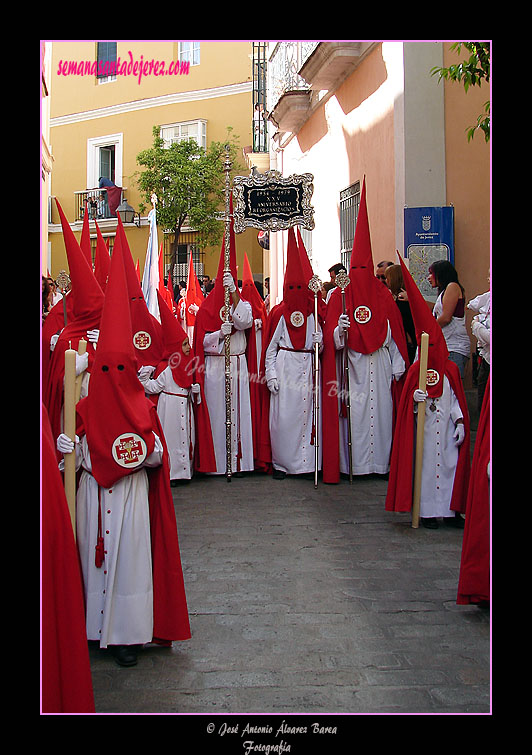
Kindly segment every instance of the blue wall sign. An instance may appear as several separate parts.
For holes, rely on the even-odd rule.
[[[425,299],[435,301],[437,297],[437,289],[432,289],[427,280],[428,268],[434,261],[444,259],[450,261],[454,266],[454,207],[450,206],[442,207],[405,207],[404,212],[404,220],[405,256],[409,261],[409,269],[414,279]]]

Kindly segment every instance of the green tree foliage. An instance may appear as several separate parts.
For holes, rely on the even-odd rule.
[[[160,134],[160,126],[153,126],[153,145],[148,149],[141,151],[136,158],[137,162],[144,170],[136,172],[133,178],[149,205],[153,192],[157,197],[157,223],[166,231],[173,234],[169,275],[173,275],[181,231],[185,225],[198,233],[198,246],[216,245],[222,239],[223,223],[220,218],[220,211],[224,206],[225,175],[224,170],[225,148],[228,143],[233,172],[237,171],[237,140],[228,128],[227,142],[211,142],[206,150],[194,140],[185,140],[166,146]],[[147,206],[141,203],[139,212],[145,212]]]
[[[462,82],[466,93],[470,86],[481,86],[483,81],[489,84],[490,76],[490,42],[455,42],[449,48],[460,54],[463,46],[469,53],[468,58],[447,68],[435,67],[431,69],[431,75],[439,74],[439,82],[442,79]],[[488,99],[484,104],[484,112],[478,116],[476,125],[467,129],[468,142],[474,137],[475,131],[483,131],[486,143],[490,138],[490,103]]]

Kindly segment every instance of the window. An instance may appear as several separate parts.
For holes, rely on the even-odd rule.
[[[122,176],[123,134],[112,134],[110,135],[87,139],[87,189],[92,189],[99,186],[99,180],[102,176],[110,179],[118,186],[122,185]]]
[[[178,42],[178,58],[180,62],[188,62],[192,65],[200,65],[200,42],[196,41],[192,41],[190,42]]]
[[[117,42],[97,42],[97,71],[96,76],[99,84],[116,80],[117,46]]]
[[[114,184],[115,180],[115,144],[109,144],[111,145],[99,146],[99,178],[103,177],[110,179]]]
[[[200,147],[206,148],[206,120],[198,120],[172,124],[161,127],[161,135],[167,147],[174,143],[190,139],[195,140]]]
[[[340,192],[340,227],[341,249],[341,261],[348,270],[353,245],[356,222],[358,215],[360,200],[360,182],[357,182]]]

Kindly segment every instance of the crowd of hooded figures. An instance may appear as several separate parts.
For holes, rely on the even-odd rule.
[[[465,296],[450,263],[431,268],[432,284],[440,290],[433,310],[428,306],[401,256],[382,273],[388,285],[374,273],[364,182],[349,268],[332,277],[327,296],[308,285],[314,274],[298,229],[288,229],[282,300],[270,308],[259,293],[246,255],[241,282],[237,277],[235,236],[231,229],[227,253],[223,240],[217,274],[209,292],[184,311],[159,290],[157,316],[148,310],[120,218],[111,256],[97,228],[97,251],[93,267],[85,226],[79,244],[58,202],[71,278],[71,292],[50,309],[42,327],[43,611],[43,710],[89,712],[94,709],[86,640],[110,651],[119,665],[136,665],[139,648],[151,644],[166,646],[191,637],[172,491],[202,476],[264,474],[278,481],[294,475],[319,478],[324,487],[369,474],[387,479],[386,512],[408,512],[412,509],[417,417],[423,403],[424,422],[419,511],[421,524],[431,530],[445,524],[464,529],[457,603],[489,604],[490,436],[490,292],[479,295],[467,305],[475,312],[472,328],[478,347],[480,416],[472,460],[470,423],[462,375],[470,348],[465,326]],[[63,430],[65,351],[74,348],[80,389],[74,439]],[[75,523],[71,524],[62,481],[64,458],[75,456],[77,479]],[[426,381],[420,389],[420,334],[428,334]]]

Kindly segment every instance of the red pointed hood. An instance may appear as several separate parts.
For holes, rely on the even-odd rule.
[[[359,211],[357,219],[349,272],[350,283],[346,290],[346,305],[350,323],[348,338],[349,348],[359,353],[368,354],[378,350],[384,342],[387,334],[387,319],[382,302],[382,293],[378,287],[383,285],[375,278],[374,271],[369,224],[366,197],[366,186],[364,178],[361,195]]]
[[[119,243],[114,248],[106,291],[105,302],[100,325],[100,334],[89,385],[88,396],[78,403],[78,413],[82,419],[90,451],[93,476],[102,487],[110,487],[123,477],[136,471],[141,463],[152,453],[154,446],[150,403],[137,376],[137,363],[131,337],[131,323],[122,248]]]
[[[222,241],[217,274],[214,287],[202,303],[196,317],[196,326],[203,334],[217,330],[221,327],[222,320],[221,311],[224,306],[225,296],[223,284],[223,276],[225,264],[225,232]],[[233,224],[231,221],[230,230],[230,269],[236,286],[238,280],[236,260],[236,244]],[[230,213],[232,218],[233,207],[231,196],[230,205]]]
[[[402,270],[405,287],[416,332],[416,338],[419,348],[421,341],[421,333],[426,332],[429,336],[428,370],[427,377],[427,392],[432,397],[437,397],[441,395],[443,390],[443,379],[448,358],[448,349],[440,326],[437,322],[402,258],[398,255]],[[420,360],[418,355],[416,361]]]
[[[262,319],[266,317],[266,309],[262,298],[255,284],[250,264],[246,253],[244,253],[241,296],[244,300],[248,301],[251,305],[254,319]]]
[[[192,253],[190,253],[185,302],[185,318],[187,326],[192,327],[194,326],[196,319],[196,315],[188,311],[189,307],[194,304],[200,307],[204,300],[204,296],[202,291],[194,269]]]
[[[163,296],[157,291],[158,300],[163,336],[164,349],[163,358],[170,366],[174,380],[179,387],[186,388],[192,386],[195,364],[195,358],[186,333],[166,303]],[[189,353],[185,354],[183,348],[185,340],[189,345]]]
[[[314,274],[300,231],[299,226],[297,226],[297,245],[299,250],[303,273],[304,278],[307,280],[307,286]],[[326,314],[326,303],[322,296],[318,294],[318,317],[323,325]],[[314,303],[314,294],[309,288],[309,297]]]
[[[89,214],[88,209],[86,204],[84,215],[82,230],[80,242],[80,247],[92,271],[92,256],[90,236],[89,221]]]
[[[95,255],[94,275],[103,291],[105,291],[110,265],[110,257],[108,248],[106,243],[96,221],[95,222],[97,237],[97,243]]]
[[[127,284],[132,335],[138,366],[157,365],[162,358],[163,347],[161,326],[159,322],[149,311],[142,293],[141,285],[137,275],[121,219],[117,214],[118,223],[114,249],[119,245],[121,249]]]
[[[89,324],[88,328],[96,328],[102,310],[104,297],[103,292],[95,277],[93,272],[77,241],[60,204],[56,199],[57,206],[61,221],[67,257],[72,290],[70,296],[73,296],[72,307],[73,319],[85,319],[91,323],[96,320],[95,324]]]
[[[282,310],[293,347],[297,349],[303,349],[306,338],[306,323],[307,317],[312,311],[313,298],[309,296],[308,282],[305,278],[302,263],[293,228],[289,228],[288,232],[287,261],[284,278]]]

